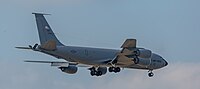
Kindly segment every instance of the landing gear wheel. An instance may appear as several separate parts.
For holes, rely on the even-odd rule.
[[[91,76],[92,76],[96,75],[96,71],[92,71],[90,72]]]
[[[108,71],[109,69],[109,72],[113,72],[117,73],[121,71],[120,67],[109,67]]]
[[[148,73],[148,75],[149,77],[153,77],[155,75],[153,74],[155,73],[152,72]]]
[[[103,72],[97,69],[96,71],[95,67],[91,67],[93,68],[89,68],[91,76],[99,76],[103,75]]]
[[[89,68],[91,76],[93,76],[97,74],[97,70],[96,72],[95,67],[90,67],[92,68]]]
[[[97,71],[96,74],[96,76],[101,76],[102,74],[102,72],[101,71]]]
[[[116,73],[120,72],[122,70],[118,67],[116,67],[114,71]]]
[[[109,72],[113,72],[115,69],[115,67],[109,67],[108,71],[109,69]]]
[[[59,67],[60,70],[63,71],[66,69],[63,67]]]

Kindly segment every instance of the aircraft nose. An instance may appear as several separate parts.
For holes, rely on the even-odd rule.
[[[163,59],[165,63],[165,67],[166,65],[167,67],[168,63],[167,61]]]

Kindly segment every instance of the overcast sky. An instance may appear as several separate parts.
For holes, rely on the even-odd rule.
[[[200,75],[200,51],[200,34],[200,1],[198,0],[0,0],[0,38],[1,44],[0,51],[0,89],[91,89],[151,89],[199,89]],[[32,45],[39,42],[34,16],[30,13],[37,12],[50,13],[51,15],[46,17],[53,30],[57,36],[64,44],[69,45],[119,49],[126,38],[136,38],[138,41],[138,46],[147,48],[163,56],[169,63],[168,67],[154,71],[155,75],[152,79],[147,76],[147,71],[125,69],[118,74],[107,73],[106,75],[99,77],[91,77],[88,70],[85,68],[79,68],[78,74],[71,75],[60,72],[58,69],[45,64],[44,65],[38,64],[25,63],[22,61],[26,59],[37,60],[57,60],[56,58],[40,53],[29,51],[18,50],[13,47],[18,46],[26,46],[30,44]]]

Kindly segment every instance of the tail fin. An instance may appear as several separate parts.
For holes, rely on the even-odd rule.
[[[36,21],[37,26],[40,40],[41,45],[43,45],[50,41],[54,41],[55,42],[57,46],[63,46],[63,45],[57,38],[52,30],[50,26],[46,20],[44,16],[44,15],[48,15],[50,14],[35,13],[31,13],[35,15]]]

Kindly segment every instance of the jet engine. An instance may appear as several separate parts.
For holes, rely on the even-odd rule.
[[[97,70],[102,72],[102,76],[103,75],[107,73],[107,68],[105,67],[99,67]]]
[[[70,74],[75,74],[78,70],[79,69],[75,66],[68,65],[70,66],[66,67],[59,67],[59,69],[63,72]]]
[[[145,49],[139,49],[135,51],[132,52],[136,53],[137,56],[141,58],[150,58],[152,54],[153,53],[149,50]]]
[[[141,66],[146,67],[150,65],[151,63],[151,58],[138,58],[138,63],[137,64]]]

